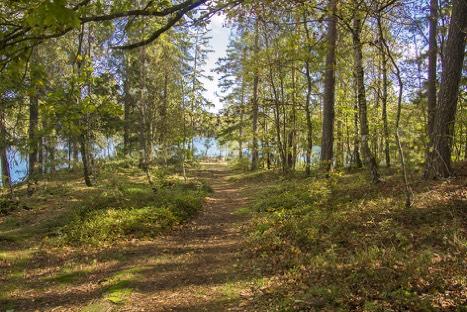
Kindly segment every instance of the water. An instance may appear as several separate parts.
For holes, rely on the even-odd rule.
[[[195,155],[201,157],[224,157],[229,155],[229,148],[220,144],[215,138],[201,137],[195,137],[193,141],[195,149]]]
[[[9,162],[10,172],[13,184],[16,184],[24,181],[28,174],[28,156],[21,153],[14,148],[10,148],[7,153],[7,155]],[[103,146],[96,145],[94,149],[95,151],[95,157],[99,159],[108,158],[112,158],[116,156],[117,150],[115,141],[111,138],[108,138]],[[68,155],[68,144],[64,143],[59,143],[56,147],[57,154]],[[56,165],[57,170],[63,169],[68,167],[68,163],[62,159]],[[0,179],[0,186],[2,186],[2,179]],[[0,170],[2,165],[0,161]]]
[[[199,157],[236,157],[237,150],[226,145],[221,145],[215,138],[197,137],[193,140],[195,148],[195,155]],[[28,158],[15,149],[13,148],[8,150],[8,156],[12,178],[12,182],[15,184],[24,181],[27,176],[28,170]],[[112,138],[108,138],[103,146],[96,146],[96,157],[101,159],[106,158],[113,158],[117,153],[117,142]],[[312,162],[313,164],[319,162],[320,146],[313,146]],[[68,145],[62,143],[57,145],[57,150],[62,152],[68,154]],[[300,154],[298,160],[297,160],[299,164],[304,164],[305,162],[304,154]],[[66,163],[57,164],[58,169],[67,167]],[[246,147],[243,152],[246,157],[251,157]],[[0,187],[2,182],[0,178]]]
[[[16,184],[24,181],[28,174],[28,156],[23,154],[14,148],[10,148],[7,154],[9,162],[11,176],[13,184]],[[227,150],[218,144],[217,140],[210,138],[197,137],[194,141],[197,156],[204,156],[211,157],[224,156],[227,154]],[[117,142],[112,138],[108,138],[103,144],[95,146],[95,157],[99,159],[112,158],[117,154]],[[57,145],[57,153],[68,155],[68,144],[62,142]],[[56,169],[62,169],[68,167],[67,161],[57,164]],[[0,186],[3,184],[0,178]],[[0,162],[0,170],[2,165]]]
[[[9,161],[10,167],[10,171],[13,184],[24,181],[27,175],[28,171],[28,159],[18,151],[12,148],[7,151],[7,156]],[[2,182],[0,178],[0,185],[2,185]],[[0,169],[3,164],[0,163]]]

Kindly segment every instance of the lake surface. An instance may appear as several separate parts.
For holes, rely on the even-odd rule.
[[[221,158],[236,157],[237,153],[235,149],[225,145],[221,145],[215,138],[197,137],[193,140],[195,148],[195,155],[199,157],[219,157]],[[27,177],[28,169],[28,157],[13,148],[8,151],[8,156],[10,164],[10,170],[13,183],[18,183],[23,181]],[[116,142],[110,138],[107,141],[105,146],[96,147],[96,157],[101,159],[106,158],[112,158],[117,154]],[[313,152],[312,163],[318,162],[321,148],[318,146],[313,146]],[[68,153],[67,146],[64,144],[61,144],[56,148],[63,153]],[[299,164],[305,164],[304,155],[300,155],[298,161]],[[65,168],[67,165],[64,163],[57,165],[58,168]],[[250,156],[246,147],[243,152],[246,157]],[[0,187],[2,183],[0,178]]]
[[[14,184],[22,182],[27,177],[28,171],[28,156],[24,155],[14,148],[8,149],[8,156],[12,181]],[[197,137],[194,139],[195,151],[196,156],[218,157],[219,156],[224,157],[228,155],[229,149],[221,146],[216,139],[212,138]],[[114,158],[117,152],[117,144],[114,139],[109,138],[104,146],[96,146],[95,149],[96,157],[101,159],[106,158]],[[66,144],[59,144],[56,149],[62,153],[68,154],[68,148]],[[57,164],[57,168],[64,168],[68,165],[65,163]],[[3,184],[0,178],[0,186]],[[2,165],[0,162],[0,169]]]
[[[15,183],[22,182],[27,175],[28,169],[28,161],[27,157],[25,157],[20,153],[14,149],[10,149],[7,154],[8,156],[10,167],[10,171],[12,178],[12,182]],[[1,162],[0,164],[0,169],[3,164]],[[2,185],[2,182],[0,178],[0,185]],[[1,169],[0,172],[2,172]]]

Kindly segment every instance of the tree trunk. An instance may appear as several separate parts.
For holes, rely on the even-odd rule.
[[[288,143],[289,137],[287,134],[287,126],[288,124],[287,119],[286,102],[284,84],[284,76],[281,70],[282,67],[280,63],[276,65],[278,69],[278,73],[280,92],[280,99],[279,96],[279,92],[277,97],[278,101],[276,101],[276,106],[278,113],[278,128],[280,131],[281,127],[280,117],[282,117],[282,132],[282,136],[283,144],[281,144],[282,158],[282,162],[283,172],[289,172],[288,157]],[[280,112],[282,109],[282,116],[281,116]]]
[[[83,167],[83,171],[84,179],[86,186],[90,187],[92,186],[92,182],[90,177],[90,173],[89,160],[87,149],[87,143],[86,136],[85,134],[81,134],[80,139],[80,149]]]
[[[191,102],[190,123],[191,130],[190,139],[190,149],[189,159],[194,159],[195,154],[194,147],[194,137],[193,137],[195,126],[195,122],[194,115],[196,103],[197,103],[196,98],[196,81],[198,73],[198,59],[199,43],[199,39],[198,30],[197,30],[194,47],[194,60],[192,78]]]
[[[305,174],[309,177],[311,174],[311,162],[313,142],[312,141],[313,130],[312,119],[311,99],[312,87],[312,82],[310,66],[310,60],[307,58],[305,61],[305,73],[307,85],[306,94],[305,110],[306,124],[306,141],[305,164]],[[306,15],[304,12],[303,17],[303,22],[307,43],[306,45],[307,49],[307,56],[311,56],[312,48],[309,43],[311,39],[310,33],[308,27],[306,23]]]
[[[327,50],[325,74],[324,86],[323,109],[322,137],[321,150],[321,159],[324,167],[329,171],[332,165],[333,155],[334,127],[334,123],[335,79],[336,48],[337,30],[337,21],[336,12],[337,0],[329,0],[329,12],[327,38]]]
[[[336,157],[336,166],[339,167],[343,167],[344,165],[344,146],[343,127],[343,123],[341,119],[337,120],[337,141],[336,146],[337,150]]]
[[[307,88],[305,108],[306,118],[306,123],[307,129],[306,136],[307,140],[306,145],[306,157],[305,172],[308,177],[311,173],[311,160],[313,143],[312,140],[312,135],[313,131],[311,114],[311,99],[312,83],[310,73],[310,68],[309,63],[307,60],[305,66],[307,81]]]
[[[239,136],[238,142],[239,146],[238,153],[239,160],[242,160],[243,158],[243,125],[244,119],[243,100],[243,86],[242,89],[242,95],[240,111],[240,117]]]
[[[367,107],[364,82],[364,78],[362,54],[362,44],[360,40],[361,24],[361,20],[356,16],[353,20],[353,30],[352,34],[353,40],[355,76],[357,87],[357,97],[359,112],[361,143],[365,165],[367,165],[370,171],[371,177],[373,182],[376,183],[380,180],[375,159],[369,147],[368,138],[369,140],[369,131],[367,113]]]
[[[258,170],[258,160],[259,156],[258,149],[258,116],[259,110],[258,95],[259,75],[258,70],[255,65],[253,83],[252,113],[252,133],[253,137],[252,142],[252,157],[251,170]],[[256,20],[255,29],[255,35],[254,52],[255,57],[259,49],[259,34],[258,23]]]
[[[28,193],[32,194],[33,190],[34,192],[31,182],[37,182],[37,167],[39,144],[38,132],[39,120],[39,92],[37,84],[38,77],[37,76],[37,71],[33,68],[38,62],[37,48],[33,48],[31,55],[31,63],[30,76],[32,92],[29,98],[29,126],[28,130],[29,148],[28,171]]]
[[[296,107],[296,99],[295,94],[296,90],[295,73],[295,67],[292,65],[292,103],[292,111],[291,120],[292,128],[289,132],[289,136],[288,143],[289,147],[288,152],[288,168],[291,170],[295,170],[297,150],[296,137],[297,132],[296,129],[297,112]]]
[[[68,170],[71,170],[71,161],[72,153],[71,149],[72,147],[71,143],[72,144],[70,139],[68,137],[67,148],[67,156],[68,166]]]
[[[272,164],[271,149],[269,140],[268,129],[268,122],[265,116],[263,118],[263,133],[265,134],[264,147],[265,147],[263,151],[263,160],[265,156],[266,158],[266,167],[269,171],[271,168]]]
[[[34,94],[30,96],[29,111],[29,127],[28,131],[29,147],[28,172],[28,176],[27,191],[29,195],[33,194],[35,187],[34,185],[37,180],[37,171],[36,173],[38,150],[38,141],[37,134],[39,113],[38,106],[39,108],[38,101],[37,90],[33,90]]]
[[[467,160],[467,132],[464,136],[465,141],[464,142],[464,161]]]
[[[13,189],[9,164],[8,157],[8,149],[7,134],[4,123],[4,118],[3,114],[0,114],[0,156],[1,172],[1,176],[2,186],[8,189],[11,195],[13,195]]]
[[[83,174],[85,183],[88,187],[92,186],[92,182],[90,176],[91,175],[89,165],[89,161],[87,149],[87,143],[88,122],[88,118],[87,114],[82,116],[80,122],[80,129],[79,142],[80,146],[81,158],[83,166]],[[82,71],[82,60],[81,56],[83,55],[83,42],[85,31],[85,25],[81,25],[81,31],[79,35],[79,39],[77,55],[79,56],[79,60],[77,57],[77,66],[76,70],[79,77]],[[80,88],[77,98],[78,104],[80,100],[81,102],[82,91]],[[47,159],[47,157],[44,158]]]
[[[30,99],[29,108],[29,127],[28,131],[29,143],[29,179],[35,179],[37,161],[38,151],[38,138],[37,136],[39,112],[39,106],[38,102],[39,100],[37,90],[33,90],[34,94],[30,96],[29,101]]]
[[[77,163],[79,162],[79,148],[77,142],[74,140],[73,139],[72,146],[72,153],[74,162]]]
[[[381,18],[379,15],[377,19],[381,42],[394,68],[394,72],[397,78],[399,88],[397,104],[397,108],[395,128],[395,135],[396,141],[398,148],[400,164],[402,170],[402,174],[405,186],[405,194],[406,200],[405,204],[406,208],[410,208],[412,206],[413,192],[409,183],[407,171],[405,158],[400,137],[400,122],[402,106],[403,88],[403,83],[401,73],[399,67],[395,61],[388,46],[384,37],[383,27],[381,22]]]
[[[44,153],[45,155],[44,146],[44,137],[40,137],[42,138],[39,138],[38,147],[38,160],[39,166],[38,170],[40,174],[44,174],[46,171],[46,167]]]
[[[164,69],[163,98],[162,105],[160,111],[160,123],[158,128],[159,130],[159,139],[160,147],[164,161],[164,164],[167,168],[168,164],[167,157],[168,159],[167,140],[167,117],[169,106],[169,74],[167,69]]]
[[[451,20],[449,27],[449,32],[443,62],[443,69],[441,77],[440,89],[433,124],[433,147],[430,156],[428,167],[428,177],[436,178],[443,177],[448,177],[453,174],[452,170],[451,161],[452,139],[454,134],[455,116],[457,108],[457,102],[459,90],[459,85],[462,74],[465,44],[465,32],[467,25],[467,2],[464,0],[454,0],[453,4]]]
[[[245,97],[245,82],[243,78],[241,83],[240,106],[240,117],[239,134],[238,145],[239,143],[239,148],[238,152],[239,160],[243,160],[243,140],[244,130],[243,125],[244,121],[244,117],[245,111],[244,113]],[[246,57],[245,56],[245,49],[243,49],[243,53],[242,58]]]
[[[358,109],[357,98],[355,104],[354,109],[355,113],[354,114],[354,129],[355,133],[354,137],[354,141],[353,148],[354,146],[352,161],[353,165],[357,168],[361,168],[363,166],[360,155],[360,143],[359,134]]]
[[[276,84],[274,80],[273,63],[268,54],[268,70],[269,82],[272,90],[273,96],[273,100],[274,104],[272,108],[274,117],[274,123],[276,135],[277,145],[280,157],[280,164],[283,172],[287,172],[286,145],[282,143],[282,140],[287,140],[284,134],[285,133],[281,134],[281,108],[279,94]],[[269,42],[266,36],[265,45],[266,49],[269,49]],[[283,87],[281,83],[282,90]],[[284,127],[285,129],[285,122]]]
[[[438,11],[438,0],[430,0],[429,39],[428,60],[428,68],[427,91],[427,129],[428,141],[426,149],[426,153],[425,176],[428,176],[429,172],[429,163],[430,152],[433,147],[433,131],[434,119],[436,112],[436,102],[437,104],[436,89],[437,55],[438,51],[437,42],[437,33]]]
[[[2,172],[1,170],[2,176],[2,186],[6,188],[10,191],[10,194],[12,192],[12,188],[11,177],[8,158],[7,155],[7,147],[3,145],[0,148],[0,157]]]
[[[146,154],[145,156],[146,150],[146,140],[145,136],[146,130],[146,124],[144,116],[143,108],[140,107],[139,118],[140,118],[139,123],[139,131],[138,135],[139,149],[139,163],[138,167],[141,169],[144,169],[146,165]],[[139,106],[143,105],[140,102]]]
[[[50,173],[52,173],[52,174],[56,173],[56,161],[55,157],[56,147],[56,143],[54,134],[52,134],[49,138],[47,147],[50,166]]]
[[[384,137],[384,150],[386,167],[390,168],[390,159],[389,130],[387,112],[388,88],[387,65],[387,56],[384,50],[384,48],[381,44],[382,70],[382,110],[383,131]]]
[[[124,144],[123,151],[125,157],[129,156],[131,152],[130,134],[131,128],[131,120],[132,106],[131,97],[129,89],[130,89],[128,78],[127,76],[125,79],[124,77],[124,123],[123,144]]]

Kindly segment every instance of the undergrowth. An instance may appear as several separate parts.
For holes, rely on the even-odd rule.
[[[181,180],[159,178],[155,192],[147,183],[128,181],[119,177],[109,179],[107,184],[102,186],[102,191],[87,199],[78,205],[69,216],[69,222],[64,226],[58,229],[50,240],[53,244],[66,244],[77,245],[81,244],[102,245],[120,239],[152,237],[173,226],[182,223],[195,215],[202,207],[203,199],[210,190],[208,186],[198,181],[192,181],[185,183]]]
[[[257,213],[253,225],[250,241],[251,252],[262,268],[264,275],[281,276],[270,281],[267,291],[261,290],[260,309],[286,311],[431,311],[443,310],[465,311],[467,282],[465,277],[466,241],[465,236],[466,204],[464,182],[460,179],[448,182],[434,183],[419,182],[414,185],[416,194],[416,206],[410,210],[404,209],[402,183],[393,177],[378,185],[371,185],[361,173],[336,173],[327,178],[292,178],[270,184],[257,198],[252,207]]]
[[[37,191],[31,198],[21,194],[26,191],[18,188],[17,193],[22,204],[32,211],[9,209],[0,226],[0,241],[19,243],[29,239],[40,240],[52,246],[77,245],[105,245],[120,240],[151,237],[192,217],[201,209],[204,197],[212,190],[204,182],[194,179],[184,180],[165,171],[153,169],[151,173],[155,186],[149,185],[143,172],[130,161],[118,160],[105,163],[101,166],[97,177],[96,186],[89,188],[84,187],[79,179],[79,173],[57,172],[55,180],[51,178],[45,183],[39,186]],[[7,210],[7,201],[0,201],[0,213]]]

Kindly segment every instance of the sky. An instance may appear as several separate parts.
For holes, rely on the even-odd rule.
[[[230,29],[225,27],[224,28],[225,19],[225,15],[216,15],[211,18],[211,22],[209,26],[209,36],[213,38],[210,39],[210,48],[214,52],[209,53],[205,70],[213,77],[213,81],[206,80],[204,81],[206,90],[205,94],[206,98],[212,102],[216,106],[210,111],[217,112],[222,108],[222,104],[216,94],[216,92],[219,93],[218,82],[220,75],[213,72],[216,66],[217,60],[222,57],[225,57],[230,33]]]

